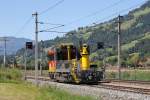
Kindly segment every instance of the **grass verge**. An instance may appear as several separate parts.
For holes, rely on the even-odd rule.
[[[11,83],[9,82],[14,83],[22,82],[21,81],[22,75],[21,71],[20,71],[17,69],[4,68],[0,68],[0,83]]]
[[[135,69],[137,70],[132,70],[122,71],[121,74],[121,79],[128,80],[137,80],[146,81],[150,81],[150,70],[139,70]],[[109,79],[114,79],[118,78],[118,72],[111,71],[107,71],[109,72],[106,72],[106,78]]]
[[[22,76],[21,72],[17,69],[8,69],[0,68],[0,100],[93,100],[93,98],[89,96],[83,96],[75,95],[59,89],[47,86],[40,87],[36,87],[35,85],[25,82],[21,80]]]
[[[88,96],[85,96],[73,95],[69,93],[62,90],[57,89],[50,87],[39,87],[39,88],[35,86],[28,83],[24,84],[23,83],[19,84],[13,83],[0,83],[0,100],[92,100],[94,99]]]

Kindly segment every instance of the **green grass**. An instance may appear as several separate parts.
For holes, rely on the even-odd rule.
[[[122,74],[122,78],[126,80],[137,80],[150,81],[150,74],[149,76],[150,72],[148,71],[144,71],[134,70],[136,71],[129,72],[125,72]]]
[[[109,30],[111,28],[112,24],[113,23],[103,23],[101,26],[103,31],[104,30],[105,32],[105,30]],[[98,28],[100,28],[99,25]]]
[[[143,16],[149,13],[150,13],[150,8],[149,7],[145,7],[147,8],[140,10],[133,13],[134,18],[130,20],[126,21],[122,23],[122,29],[125,30],[130,29],[128,28],[132,27],[132,24],[133,26],[136,22],[136,19],[140,17],[141,16]]]
[[[130,48],[134,47],[135,45],[141,41],[146,39],[150,39],[150,33],[148,32],[149,33],[145,33],[145,35],[143,37],[136,40],[132,41],[129,43],[122,46],[122,50],[126,50],[125,51],[129,49]]]
[[[140,10],[140,11],[134,13],[134,17],[136,17],[136,18],[147,14],[150,13],[150,8],[148,7],[147,6],[144,10]]]
[[[146,33],[145,34],[143,38],[141,38],[141,40],[150,39],[150,32],[148,32]]]
[[[127,50],[130,48],[134,47],[135,45],[136,44],[140,41],[137,40],[135,40],[131,42],[122,46],[122,49],[126,51]]]
[[[88,32],[82,35],[84,40],[87,40],[92,33],[90,32]]]
[[[94,100],[94,98],[87,96],[83,96],[72,94],[62,90],[52,87],[48,86],[36,87],[36,86],[29,83],[25,82],[21,80],[22,76],[21,72],[17,69],[9,69],[1,68],[0,71],[0,100]]]
[[[22,77],[22,75],[21,71],[17,70],[19,69],[5,68],[0,68],[0,83],[5,82],[20,82]]]
[[[150,70],[141,70],[135,69],[137,70],[131,70],[123,71],[121,74],[121,79],[128,80],[139,80],[146,81],[150,81]],[[118,73],[113,71],[108,71],[110,72],[106,72],[106,77],[109,79],[113,79],[118,78]]]
[[[98,57],[98,52],[95,52],[90,54],[90,59],[95,58],[93,57]]]
[[[0,83],[0,100],[92,100],[94,99],[88,96],[84,96],[74,95],[62,90],[57,89],[50,87],[39,87],[39,88],[35,86],[28,83],[24,84],[23,83],[19,84],[11,83]]]
[[[122,23],[122,27],[121,28],[122,30],[126,30],[132,27],[132,24],[133,26],[136,21],[135,17],[134,19],[129,20]]]
[[[106,57],[106,62],[108,62],[115,61],[117,58],[116,54],[115,56],[112,56]]]

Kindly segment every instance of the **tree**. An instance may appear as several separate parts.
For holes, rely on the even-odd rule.
[[[130,55],[129,59],[128,64],[134,67],[137,67],[138,65],[138,63],[140,59],[139,53],[134,53]]]

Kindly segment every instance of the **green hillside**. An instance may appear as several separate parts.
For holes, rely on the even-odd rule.
[[[46,48],[51,47],[49,46],[54,45],[65,42],[72,42],[76,45],[79,46],[79,42],[81,39],[84,43],[88,43],[90,46],[91,53],[90,58],[91,60],[95,61],[104,59],[104,50],[98,50],[96,46],[97,46],[96,42],[104,42],[106,49],[105,57],[107,57],[108,64],[109,63],[114,65],[115,63],[116,65],[117,45],[117,18],[112,19],[112,20],[92,26],[79,27],[77,30],[73,30],[69,32],[63,37],[56,37],[56,38],[52,40],[48,40],[44,42]],[[121,34],[122,54],[122,59],[123,59],[122,63],[125,67],[128,63],[128,60],[130,60],[130,54],[137,53],[139,54],[139,58],[136,58],[140,61],[144,61],[142,60],[145,59],[150,58],[150,11],[150,1],[147,1],[145,4],[138,8],[134,10],[129,12],[128,14],[123,16],[121,30]],[[20,49],[17,53],[18,56],[21,56],[23,52],[23,48],[21,51]],[[29,58],[33,58],[33,53],[35,52],[31,52],[30,56],[32,57]]]
[[[143,37],[140,38],[130,42],[130,43],[125,44],[122,46],[122,50],[126,50],[126,51],[130,49],[131,48],[135,47],[136,44],[141,43],[141,42],[146,40],[150,40],[150,32],[146,33],[145,33]]]

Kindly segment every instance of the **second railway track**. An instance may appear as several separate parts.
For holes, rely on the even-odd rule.
[[[149,82],[141,81],[121,81],[117,80],[111,81],[106,80],[108,81],[100,82],[100,83],[96,85],[92,85],[80,84],[79,87],[80,85],[84,86],[97,88],[101,88],[113,90],[128,92],[143,94],[150,95],[150,88],[146,88],[144,87],[143,89],[142,85],[146,85],[145,84],[150,87],[150,83]],[[49,77],[44,77],[40,76],[39,78],[38,76],[38,80],[43,81],[51,81]],[[126,85],[126,84],[124,86],[123,82],[125,83],[130,83],[135,84],[133,83],[140,84],[141,84],[141,88],[140,86],[138,87],[132,85],[131,87],[130,84]],[[26,79],[34,79],[34,76],[27,76]],[[109,84],[112,82],[114,82],[114,84]]]
[[[150,95],[150,89],[143,88],[131,87],[127,86],[123,86],[117,85],[119,86],[113,85],[103,84],[103,83],[99,85],[94,85],[90,87],[92,87],[101,88],[115,90],[127,92],[131,92],[135,93],[144,94]]]
[[[146,81],[136,80],[124,80],[112,79],[107,79],[104,81],[111,82],[118,82],[122,83],[120,82],[127,83],[132,83],[135,84],[133,83],[140,84],[150,84],[150,81]]]

